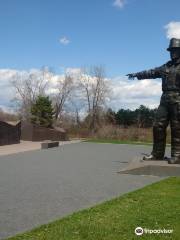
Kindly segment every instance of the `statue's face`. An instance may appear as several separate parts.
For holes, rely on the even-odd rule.
[[[172,60],[176,60],[180,58],[180,48],[172,48],[170,51],[170,55]]]

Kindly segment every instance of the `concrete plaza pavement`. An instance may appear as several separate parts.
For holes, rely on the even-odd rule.
[[[100,144],[83,142],[66,145],[63,145],[57,148],[42,150],[28,151],[4,156],[0,156],[0,240],[31,229],[45,223],[55,220],[79,210],[86,208],[110,199],[121,195],[127,192],[137,189],[161,179],[160,177],[150,176],[143,176],[120,174],[116,173],[121,169],[124,168],[134,156],[141,156],[141,153],[149,153],[152,146],[132,145]]]

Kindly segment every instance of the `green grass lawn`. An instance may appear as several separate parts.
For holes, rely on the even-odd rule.
[[[153,142],[145,142],[129,141],[119,140],[103,139],[91,139],[83,141],[85,142],[100,143],[105,143],[120,144],[127,144],[142,145],[150,145],[151,147],[152,143]],[[168,146],[170,146],[170,144],[165,144]]]
[[[171,177],[160,182],[153,184],[141,189],[124,195],[120,197],[88,209],[81,211],[62,219],[40,227],[24,234],[9,239],[14,240],[120,240],[143,239],[165,239],[180,240],[180,178],[175,177]],[[142,228],[155,229],[173,229],[173,234],[145,234],[139,237],[135,235],[134,230],[137,226],[141,226]]]
[[[101,143],[105,143],[120,144],[128,144],[143,145],[152,145],[152,143],[150,142],[143,142],[127,141],[118,140],[104,139],[90,139],[85,141],[86,142]]]

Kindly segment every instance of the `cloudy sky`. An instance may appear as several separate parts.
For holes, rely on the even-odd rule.
[[[10,101],[14,94],[12,90],[9,86],[9,81],[13,76],[16,71],[28,71],[31,69],[39,69],[43,66],[49,66],[60,76],[65,69],[77,69],[83,66],[98,65],[100,64],[105,66],[107,76],[113,89],[113,93],[112,98],[109,104],[113,109],[126,108],[134,108],[142,104],[152,107],[157,107],[161,93],[161,80],[157,80],[129,81],[124,75],[130,72],[135,72],[161,65],[169,60],[169,55],[166,49],[169,43],[169,39],[172,37],[180,38],[180,14],[179,16],[180,2],[177,0],[169,1],[159,0],[155,1],[143,0],[93,0],[89,1],[81,0],[33,0],[29,1],[19,0],[0,0],[0,28],[1,32],[0,41],[0,107],[8,109],[11,105]]]

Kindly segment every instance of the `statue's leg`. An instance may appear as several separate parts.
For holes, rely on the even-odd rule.
[[[180,103],[175,103],[177,104],[172,104],[171,109],[171,118],[170,122],[171,126],[171,160],[170,158],[169,163],[180,163]]]
[[[169,123],[169,117],[167,105],[165,104],[161,101],[156,114],[153,126],[153,146],[152,155],[155,160],[163,160],[164,158],[166,143],[166,129]]]

